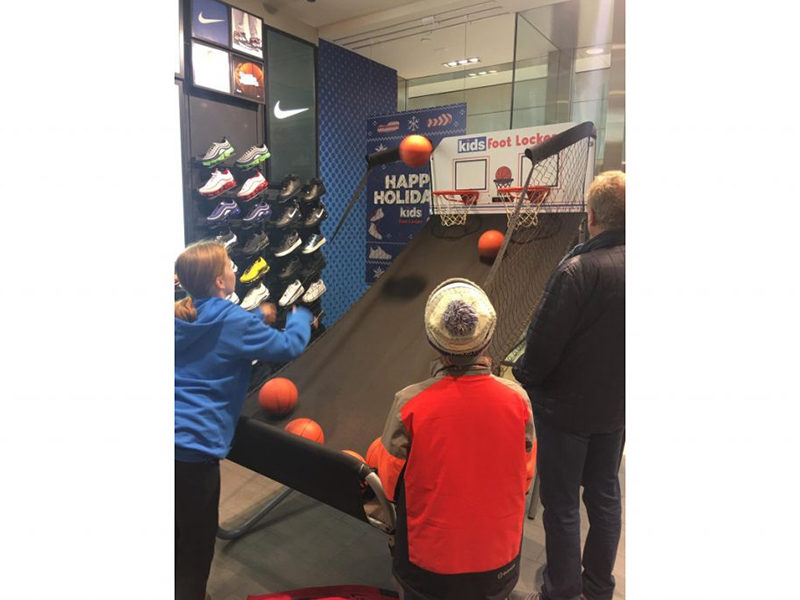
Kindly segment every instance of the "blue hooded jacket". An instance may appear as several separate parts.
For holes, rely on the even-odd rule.
[[[272,362],[285,362],[301,354],[310,339],[310,325],[313,319],[311,312],[302,307],[288,314],[284,332],[265,325],[261,311],[249,312],[223,298],[211,297],[194,300],[198,318],[192,323],[175,318],[175,459],[187,462],[198,462],[224,458],[229,452],[237,421],[245,399],[251,373],[253,359]]]

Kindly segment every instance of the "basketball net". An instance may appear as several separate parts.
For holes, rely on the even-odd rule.
[[[515,227],[529,228],[538,225],[538,213],[550,190],[548,186],[529,186],[523,195],[523,187],[511,187],[508,180],[495,180],[496,187],[498,196],[502,198],[510,230],[515,210],[519,204],[517,220]]]
[[[433,201],[435,212],[439,217],[443,226],[448,226],[465,225],[469,211],[469,207],[475,205],[478,198],[479,192],[472,190],[453,190],[451,191],[433,191]]]

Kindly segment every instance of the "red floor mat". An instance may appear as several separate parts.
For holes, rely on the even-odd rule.
[[[400,597],[396,592],[368,586],[356,585],[335,586],[313,587],[261,595],[248,596],[248,600],[395,600]]]

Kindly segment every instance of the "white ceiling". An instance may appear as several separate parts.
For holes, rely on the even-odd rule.
[[[524,38],[517,41],[524,57],[543,56],[555,48],[610,46],[612,39],[613,0],[418,0],[410,2],[385,0],[240,0],[240,4],[263,15],[268,24],[308,39],[316,35],[397,70],[399,77],[412,78],[452,72],[443,62],[476,56],[481,59],[480,67],[489,68],[493,65],[512,62],[514,58],[515,13],[519,12],[526,21],[519,31]]]

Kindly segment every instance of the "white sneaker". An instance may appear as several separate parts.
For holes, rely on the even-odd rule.
[[[240,300],[236,293],[232,292],[231,294],[226,297],[226,299],[235,304],[239,304]]]
[[[375,222],[383,218],[384,218],[384,214],[381,207],[380,206],[370,218],[370,222]]]
[[[254,175],[246,180],[237,194],[237,197],[241,199],[250,199],[268,187],[268,182],[261,172],[258,172]]]
[[[233,176],[228,169],[221,170],[215,169],[208,181],[198,190],[201,195],[208,196],[212,196],[220,193],[235,186],[235,181]]]
[[[302,296],[304,291],[305,291],[303,286],[299,279],[297,279],[289,285],[279,301],[279,306],[284,307],[288,306],[294,303]]]
[[[238,268],[234,261],[232,259],[230,260],[231,268],[233,273],[237,273],[238,272]]]
[[[381,240],[382,240],[383,237],[377,229],[377,228],[374,222],[372,222],[369,227],[368,231],[370,235],[376,239]]]
[[[372,248],[371,246],[368,258],[372,260],[391,260],[393,257],[379,246]]]
[[[268,299],[270,294],[268,289],[262,282],[259,285],[251,289],[247,294],[241,304],[241,307],[247,310],[251,310],[257,307],[262,302]]]
[[[302,298],[302,303],[310,303],[316,300],[323,294],[324,294],[327,288],[323,280],[320,277],[320,279],[310,284],[308,289]]]

